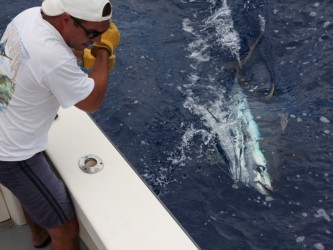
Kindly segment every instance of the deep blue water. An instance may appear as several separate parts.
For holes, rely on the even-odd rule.
[[[333,150],[332,143],[333,99],[332,74],[333,46],[333,1],[293,1],[235,0],[231,1],[215,0],[149,0],[134,1],[113,1],[113,19],[121,33],[121,44],[118,50],[116,67],[110,78],[110,83],[102,109],[91,115],[121,152],[152,188],[202,249],[333,249]],[[215,134],[226,131],[226,124],[222,122],[216,123],[206,117],[227,115],[232,101],[232,90],[236,79],[246,82],[242,89],[261,134],[260,147],[265,155],[274,190],[268,199],[252,187],[235,185],[228,173],[228,167],[221,151],[217,149]],[[1,34],[6,24],[21,10],[40,3],[36,0],[24,1],[0,1],[5,14],[1,16],[0,29]],[[250,60],[242,67],[241,74],[236,76],[234,71],[226,68],[230,63],[240,61],[246,56],[250,47],[262,32],[262,37]],[[273,84],[276,88],[273,97],[269,99],[263,98]]]

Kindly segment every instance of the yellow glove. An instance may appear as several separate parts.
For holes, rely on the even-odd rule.
[[[101,35],[101,39],[99,44],[94,43],[92,48],[91,49],[91,54],[95,57],[96,57],[98,49],[101,48],[106,48],[109,52],[110,55],[112,55],[114,50],[117,48],[120,42],[120,34],[118,29],[115,24],[111,21],[110,20],[110,25],[107,31],[106,31]]]
[[[85,69],[89,69],[93,67],[95,63],[96,59],[92,54],[90,49],[84,49],[83,56],[83,66]],[[112,71],[115,65],[115,61],[116,57],[113,53],[109,58],[109,71]]]

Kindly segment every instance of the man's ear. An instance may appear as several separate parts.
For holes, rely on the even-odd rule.
[[[72,18],[71,17],[68,13],[63,13],[61,16],[61,23],[63,27],[65,27],[71,23],[72,22],[73,22]]]

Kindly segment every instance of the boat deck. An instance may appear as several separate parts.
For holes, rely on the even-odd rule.
[[[35,250],[38,248],[33,247],[30,240],[30,230],[28,226],[29,225],[24,225],[20,226],[15,224],[12,220],[6,220],[8,221],[1,222],[0,225],[0,249],[3,250]],[[83,250],[88,250],[88,249],[84,244],[83,242],[80,242],[80,249]],[[52,249],[51,244],[51,243],[40,249]]]

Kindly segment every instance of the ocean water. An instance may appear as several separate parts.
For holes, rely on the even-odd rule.
[[[327,1],[209,0],[123,0],[113,2],[113,19],[121,33],[121,44],[116,52],[117,58],[116,66],[110,77],[110,82],[102,108],[97,112],[91,115],[120,151],[159,197],[200,247],[207,250],[240,249],[333,249],[333,148],[332,144],[333,130],[333,89],[332,85],[333,47],[333,1]],[[262,194],[252,186],[235,182],[230,173],[229,166],[238,162],[238,151],[242,142],[234,132],[242,118],[233,116],[236,107],[235,90],[246,97],[246,111],[251,113],[260,133],[257,143],[266,160],[266,167],[272,181],[273,190],[268,197]],[[9,20],[22,9],[40,4],[38,0],[2,1],[1,5],[5,14],[0,17],[1,34]],[[266,98],[273,85],[275,89],[271,98]],[[257,40],[257,46],[249,56],[250,49]]]

